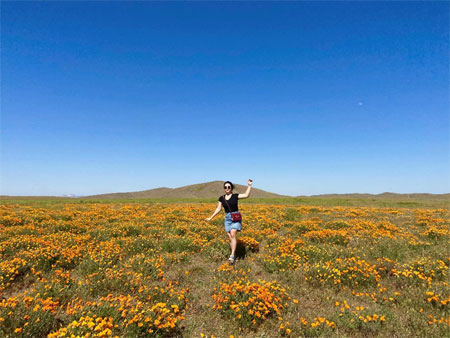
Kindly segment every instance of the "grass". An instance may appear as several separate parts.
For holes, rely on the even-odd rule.
[[[448,334],[450,319],[448,283],[450,224],[450,210],[434,199],[414,201],[421,206],[410,205],[398,206],[401,201],[389,199],[377,200],[352,199],[347,206],[348,199],[308,199],[307,203],[301,199],[243,200],[240,207],[243,217],[243,231],[238,236],[239,259],[233,268],[226,263],[230,248],[223,227],[223,214],[208,223],[203,220],[215,210],[216,200],[122,200],[3,200],[0,209],[0,292],[3,300],[0,307],[0,337],[54,337],[76,335],[134,337],[241,337],[282,336],[305,337],[370,337],[411,336],[441,337]]]
[[[442,197],[433,198],[415,197],[405,198],[401,197],[395,198],[375,197],[321,197],[255,198],[251,198],[240,201],[240,204],[259,204],[282,205],[294,205],[325,206],[329,207],[336,206],[356,206],[402,208],[450,208],[450,198]],[[173,198],[106,199],[61,198],[47,197],[35,198],[9,197],[0,197],[1,204],[37,205],[48,206],[58,204],[85,204],[100,203],[104,204],[115,203],[135,203],[152,205],[157,204],[199,203],[216,203],[218,198],[183,198],[179,199]]]

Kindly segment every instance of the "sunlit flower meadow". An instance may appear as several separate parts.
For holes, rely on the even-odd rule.
[[[358,337],[441,337],[449,335],[450,325],[449,253],[450,213],[448,209],[407,209],[364,207],[331,207],[257,204],[240,204],[244,230],[238,234],[238,260],[234,266],[228,265],[229,245],[223,226],[223,213],[209,223],[204,221],[215,209],[215,203],[86,203],[24,204],[3,203],[0,208],[0,296],[0,337],[208,337],[326,337],[335,336]]]

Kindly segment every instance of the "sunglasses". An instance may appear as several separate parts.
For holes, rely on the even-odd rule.
[[[231,186],[224,186],[224,189],[231,189]]]

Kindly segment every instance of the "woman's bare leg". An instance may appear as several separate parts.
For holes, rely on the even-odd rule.
[[[237,243],[236,234],[237,234],[237,230],[233,229],[228,233],[230,238],[231,255],[234,256],[235,256],[236,247]]]
[[[229,232],[227,232],[228,237],[231,242],[231,236]]]

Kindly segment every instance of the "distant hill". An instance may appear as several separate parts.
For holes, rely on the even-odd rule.
[[[450,199],[450,193],[442,194],[418,193],[401,194],[397,193],[385,192],[384,193],[376,194],[353,193],[345,194],[328,194],[305,196],[296,196],[299,197],[310,197],[331,198],[372,198],[395,199],[438,199]]]
[[[119,198],[117,199],[138,198],[213,198],[218,197],[222,194],[224,194],[223,181],[213,181],[204,183],[189,185],[177,188],[169,188],[165,187],[135,192],[124,192],[114,193],[85,196],[81,197],[84,199],[112,199]],[[290,196],[276,194],[252,187],[251,192],[251,197],[264,198],[273,198],[288,197]],[[247,186],[233,183],[235,186],[234,193],[245,193]]]
[[[144,199],[149,198],[162,199],[166,198],[171,199],[180,199],[215,198],[224,193],[223,186],[223,181],[213,181],[209,182],[189,185],[177,188],[171,188],[163,187],[141,191],[133,192],[123,192],[82,196],[71,195],[57,196],[14,196],[0,195],[0,200],[13,199],[13,200],[22,199],[40,199],[44,200],[49,199],[64,199],[68,200],[87,199]],[[444,201],[448,200],[450,206],[450,194],[411,193],[405,194],[386,192],[379,194],[358,193],[336,194],[332,194],[288,196],[265,191],[257,188],[252,187],[251,193],[251,197],[256,198],[274,198],[309,199],[313,200],[320,199],[329,200],[336,199],[367,200],[371,199],[382,200],[406,200],[410,199],[419,200],[440,200]],[[235,184],[235,188],[234,192],[243,193],[248,189],[246,185]]]

